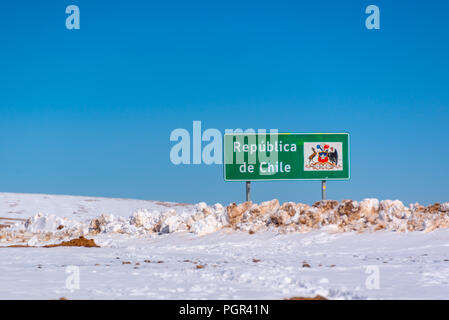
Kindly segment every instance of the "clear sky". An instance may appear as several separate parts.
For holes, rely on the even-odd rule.
[[[224,203],[244,200],[244,182],[224,182],[222,165],[173,165],[168,154],[174,143],[169,140],[170,132],[178,127],[192,131],[192,121],[200,120],[204,129],[250,128],[277,129],[281,132],[349,132],[351,136],[351,180],[328,182],[328,198],[360,200],[369,197],[427,203],[449,200],[449,77],[449,1],[413,1],[285,1],[205,0],[123,1],[3,1],[0,8],[0,192],[68,194],[193,202]],[[253,184],[253,201],[273,199],[311,203],[320,199],[320,181],[290,181],[286,182],[259,182]],[[81,12],[80,30],[66,30],[66,5],[77,4]],[[365,9],[370,3],[380,7],[380,30],[367,30]]]

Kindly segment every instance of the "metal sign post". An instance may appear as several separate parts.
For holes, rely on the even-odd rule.
[[[321,189],[322,193],[322,200],[325,200],[326,198],[326,180],[322,180],[322,189],[321,187],[322,191]]]
[[[247,202],[252,200],[250,200],[251,183],[250,181],[246,181],[246,200]]]

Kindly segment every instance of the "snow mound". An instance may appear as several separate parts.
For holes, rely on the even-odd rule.
[[[89,230],[93,234],[113,232],[128,234],[139,234],[143,235],[151,233],[171,233],[175,232],[188,231],[198,235],[203,235],[214,232],[219,230],[228,224],[226,209],[221,205],[208,206],[204,203],[200,203],[195,205],[193,210],[179,211],[178,212],[173,209],[169,209],[165,211],[142,209],[133,212],[129,219],[117,218],[112,215],[103,215],[90,221]]]
[[[87,229],[83,225],[77,221],[70,220],[65,218],[58,217],[54,215],[50,215],[43,213],[39,213],[32,218],[27,219],[24,225],[26,231],[31,233],[48,232],[53,232],[56,230],[62,230],[62,229],[74,231],[77,230],[82,233],[82,232],[87,233]]]
[[[34,242],[54,237],[59,238],[110,233],[118,233],[132,235],[160,234],[178,232],[189,232],[199,235],[206,235],[225,228],[253,233],[262,230],[275,230],[282,233],[291,232],[307,232],[320,229],[333,233],[344,232],[372,232],[380,230],[386,230],[399,232],[422,231],[428,232],[440,228],[449,228],[449,203],[436,203],[426,207],[417,203],[406,206],[399,200],[391,200],[365,199],[361,201],[345,200],[340,202],[332,200],[320,201],[312,205],[290,202],[280,204],[277,199],[256,204],[251,202],[233,203],[225,207],[219,203],[209,206],[203,202],[185,208],[137,209],[127,218],[110,214],[103,214],[93,219],[83,222],[41,213],[30,218],[21,226],[16,224],[14,228],[5,228],[0,230],[0,242],[8,241],[12,238]]]

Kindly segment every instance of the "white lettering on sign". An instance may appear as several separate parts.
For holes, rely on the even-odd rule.
[[[282,139],[281,141],[272,143],[268,142],[262,142],[258,144],[243,144],[237,141],[234,142],[234,152],[246,152],[250,154],[253,154],[257,152],[296,152],[297,148],[296,144],[283,144]]]
[[[291,165],[289,164],[285,164],[281,161],[282,162],[277,162],[274,164],[269,163],[265,162],[261,162],[260,164],[260,168],[259,168],[261,173],[278,173],[278,172],[282,173],[286,172],[287,173],[291,172]]]

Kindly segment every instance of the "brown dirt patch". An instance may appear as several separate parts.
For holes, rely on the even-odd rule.
[[[12,218],[0,217],[0,220],[4,220],[19,221],[26,221],[26,219],[18,218]]]
[[[255,263],[262,261],[259,259],[253,259],[251,260]]]
[[[324,211],[332,210],[338,206],[339,204],[339,202],[335,200],[323,200],[316,202],[311,206],[322,209]]]
[[[171,203],[167,202],[155,201],[155,204],[162,206],[169,207],[186,206],[190,205],[191,204],[183,203]]]
[[[328,299],[322,296],[318,295],[314,297],[295,297],[284,299],[287,300],[328,300]]]
[[[305,268],[311,268],[310,264],[307,263],[303,263],[302,267]]]
[[[33,248],[33,246],[23,245],[11,245],[7,246],[0,246],[0,248]]]
[[[441,207],[440,203],[435,203],[426,207],[425,211],[429,213],[437,213],[439,212]]]
[[[202,269],[206,267],[203,265],[198,264],[197,266],[196,264],[196,269]]]
[[[99,247],[95,242],[93,239],[89,239],[85,238],[82,236],[81,235],[78,239],[74,239],[67,241],[65,241],[59,244],[55,244],[43,246],[43,247],[47,248],[56,247],[66,246],[83,247]]]
[[[3,222],[1,223],[0,224],[0,230],[3,229],[9,228],[10,227],[15,223],[18,221],[26,221],[26,219],[12,218],[10,218],[0,217],[0,222]]]

